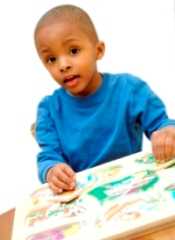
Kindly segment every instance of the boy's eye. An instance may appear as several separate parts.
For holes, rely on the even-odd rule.
[[[47,63],[54,63],[56,61],[56,57],[51,56],[47,58]]]
[[[80,49],[78,48],[71,48],[70,51],[71,56],[72,55],[77,55],[75,54],[79,53]]]

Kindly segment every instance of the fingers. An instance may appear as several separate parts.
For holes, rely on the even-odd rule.
[[[152,150],[154,155],[156,159],[160,162],[168,161],[169,160],[175,156],[175,128],[173,127],[167,127],[153,133],[151,137],[152,145]]]
[[[68,173],[67,175],[68,170],[66,170],[66,167],[68,166],[64,166],[62,165],[58,167],[53,170],[54,176],[53,176],[55,180],[55,183],[61,181],[63,184],[64,182],[65,187],[66,185],[68,186],[72,183],[74,179],[73,178],[73,174],[71,177]]]
[[[50,188],[56,193],[60,193],[64,191],[65,190],[69,191],[74,189],[76,185],[75,180],[75,175],[74,171],[66,164],[62,163],[57,165],[48,171],[47,178],[48,183]]]
[[[62,168],[65,173],[70,177],[73,178],[71,177],[75,177],[75,172],[71,169],[73,168],[71,168],[67,165],[62,165]]]
[[[153,154],[158,161],[160,162],[164,161],[163,147],[164,143],[164,139],[161,135],[160,137],[160,133],[157,131],[153,133],[152,137],[151,141],[152,139],[152,148]]]
[[[61,188],[56,187],[52,182],[48,182],[48,184],[51,189],[54,193],[59,194],[63,192],[63,189]]]
[[[165,159],[167,160],[171,159],[174,155],[174,143],[173,138],[172,138],[168,136],[166,136],[165,141],[164,149]]]

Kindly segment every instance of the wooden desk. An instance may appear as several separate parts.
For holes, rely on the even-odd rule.
[[[132,238],[127,238],[127,240],[174,240],[175,238],[175,224],[174,222],[174,226],[170,225],[163,226],[156,231],[152,230],[152,232],[141,234],[140,237],[134,237],[136,238],[130,237]],[[15,209],[12,209],[7,212],[1,215],[0,216],[0,240],[11,240],[11,236],[13,224]]]
[[[3,240],[11,240],[11,236],[12,232],[13,222],[15,211],[15,209],[13,209],[9,210],[9,211],[5,213],[0,215],[0,239]]]

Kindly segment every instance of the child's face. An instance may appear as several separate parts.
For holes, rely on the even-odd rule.
[[[103,42],[97,42],[91,41],[89,37],[79,28],[74,24],[66,23],[56,23],[45,27],[41,27],[36,34],[36,47],[40,57],[45,66],[57,83],[74,95],[84,96],[94,91],[98,88],[100,80],[100,75],[97,71],[96,61],[102,57],[104,50],[104,46]]]

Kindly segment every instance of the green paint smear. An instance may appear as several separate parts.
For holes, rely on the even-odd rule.
[[[157,175],[155,176],[150,180],[146,183],[141,186],[140,189],[141,191],[145,191],[149,190],[149,189],[154,187],[155,184],[159,181],[159,177]]]
[[[118,186],[125,185],[129,184],[135,177],[136,176],[128,176],[119,180],[113,181],[109,183],[99,186],[90,191],[88,194],[94,197],[102,204],[107,200],[112,200],[122,196],[122,193],[118,195],[117,194],[117,193],[111,196],[108,194],[108,190],[109,190],[116,187],[117,188]],[[133,192],[143,191],[143,192],[147,191],[151,188],[153,188],[155,184],[159,181],[159,177],[155,174],[155,172],[150,170],[146,170],[146,171],[138,173],[139,174],[144,175],[139,179],[141,180],[145,178],[148,178],[148,181],[147,181],[141,185],[136,186],[136,189],[134,189],[134,183],[133,186],[133,190],[131,187],[131,192],[128,188],[128,194]]]
[[[171,184],[164,189],[169,192],[174,200],[175,200],[175,184],[173,183]]]
[[[52,211],[48,213],[48,217],[55,216],[57,216],[59,212],[57,211]]]
[[[129,183],[133,178],[132,176],[128,176],[124,178],[123,179],[114,181],[97,187],[95,188],[89,192],[88,191],[88,195],[91,195],[96,198],[102,203],[108,198],[109,198],[108,194],[106,194],[106,190],[112,187],[117,187],[118,185],[125,184]]]
[[[140,163],[151,164],[156,162],[156,161],[153,155],[151,154],[150,154],[146,156],[146,160],[145,157],[141,158],[135,160],[135,162]]]

